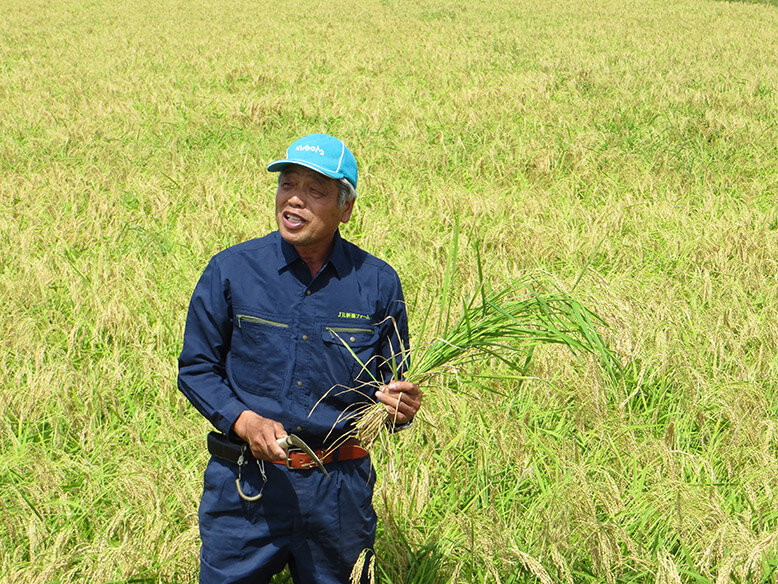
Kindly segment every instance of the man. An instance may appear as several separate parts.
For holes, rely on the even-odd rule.
[[[209,434],[209,451],[213,454],[206,469],[199,515],[202,541],[200,583],[264,583],[288,564],[295,583],[346,583],[360,552],[373,546],[376,522],[372,501],[374,475],[368,454],[347,434],[352,427],[348,414],[372,397],[384,403],[394,430],[409,425],[421,404],[421,390],[413,383],[391,379],[392,362],[402,370],[403,353],[408,347],[407,318],[399,279],[392,267],[342,239],[337,228],[350,219],[356,198],[357,163],[342,141],[326,134],[313,134],[293,142],[283,159],[270,163],[267,170],[279,173],[275,210],[278,231],[231,247],[212,258],[196,286],[189,307],[179,367],[178,387],[223,436]],[[322,460],[329,477],[316,466],[315,459],[301,452],[287,453],[278,441],[291,433],[301,438]]]

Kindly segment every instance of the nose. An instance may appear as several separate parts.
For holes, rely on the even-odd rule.
[[[300,193],[299,189],[294,189],[290,194],[287,202],[290,206],[297,207],[304,207],[304,199]]]

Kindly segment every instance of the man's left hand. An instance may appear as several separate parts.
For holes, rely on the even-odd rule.
[[[388,413],[396,425],[401,425],[406,424],[411,421],[421,406],[422,396],[422,392],[417,385],[406,381],[396,381],[380,387],[376,393],[376,398],[385,404]]]

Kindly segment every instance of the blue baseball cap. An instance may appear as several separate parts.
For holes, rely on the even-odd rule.
[[[267,166],[267,170],[271,172],[281,171],[290,164],[295,164],[303,166],[335,179],[346,178],[356,190],[357,182],[357,164],[353,155],[341,140],[326,134],[312,134],[297,140],[288,147],[285,159],[273,161]]]

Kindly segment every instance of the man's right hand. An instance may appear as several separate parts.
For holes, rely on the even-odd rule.
[[[277,440],[287,435],[287,433],[279,422],[262,416],[250,410],[244,410],[237,419],[232,428],[236,435],[245,441],[249,446],[253,456],[258,459],[269,461],[286,460],[286,453],[278,444]]]

